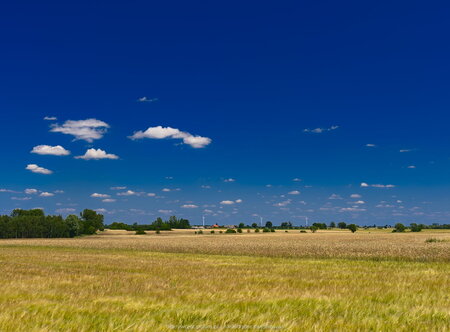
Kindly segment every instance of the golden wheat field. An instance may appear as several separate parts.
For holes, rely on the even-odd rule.
[[[136,235],[122,231],[106,231],[98,235],[73,239],[34,239],[0,240],[0,331],[169,331],[184,330],[221,331],[403,331],[450,331],[450,233],[434,231],[398,234],[381,231],[362,231],[354,234],[344,231],[327,231],[303,234],[296,231],[252,234],[208,234],[196,235],[191,231],[174,231],[161,234]],[[441,242],[426,242],[431,237]]]

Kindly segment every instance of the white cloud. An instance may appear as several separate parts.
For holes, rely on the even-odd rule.
[[[51,132],[57,132],[74,136],[76,140],[84,140],[90,143],[97,139],[101,139],[106,132],[109,125],[102,121],[96,119],[90,118],[92,119],[80,120],[68,120],[61,125],[55,124],[51,126]]]
[[[34,147],[33,148],[31,152],[32,153],[34,153],[42,155],[50,155],[61,156],[70,155],[70,151],[65,149],[65,148],[60,145],[53,146],[47,145],[38,145]]]
[[[300,193],[300,191],[296,190],[292,191],[291,191],[287,194],[294,195],[299,195]]]
[[[347,208],[342,208],[338,211],[343,212],[362,212],[366,211],[366,209],[355,207],[351,207]]]
[[[17,193],[16,192],[16,191],[8,189],[0,188],[0,192]]]
[[[54,196],[54,194],[49,192],[43,192],[38,196],[45,197],[50,197]]]
[[[79,159],[89,160],[110,159],[116,159],[120,158],[118,156],[114,154],[110,154],[106,153],[106,151],[99,149],[89,148],[83,156],[77,156],[74,158]]]
[[[321,133],[335,130],[339,128],[339,126],[332,126],[328,128],[322,128],[308,129],[304,129],[304,132],[320,134]]]
[[[292,180],[292,181],[296,182],[300,182],[303,180],[299,178],[295,178],[293,179]]]
[[[116,201],[116,199],[106,198],[107,199],[103,199],[102,202],[107,203],[117,202]]]
[[[117,193],[118,196],[129,196],[138,195],[140,194],[136,192],[131,190],[126,190],[128,191]]]
[[[165,192],[169,192],[172,190],[168,188],[163,188],[162,191]]]
[[[410,152],[413,150],[409,149],[402,149],[398,151],[401,153]]]
[[[38,190],[33,188],[28,188],[24,190],[24,193],[27,194],[37,194],[38,192]]]
[[[75,212],[75,209],[73,208],[63,208],[55,210],[55,212],[60,213],[71,213]]]
[[[62,190],[55,190],[54,193],[57,194],[62,194],[65,192]]]
[[[181,208],[187,208],[189,209],[198,208],[198,206],[193,204],[184,204],[186,205],[182,205]]]
[[[237,180],[233,178],[227,178],[229,179],[226,179],[223,181],[227,183],[234,182]]]
[[[359,200],[353,203],[356,204],[360,204],[358,205],[362,204],[365,204],[365,201]]]
[[[26,167],[27,170],[29,170],[34,173],[45,174],[51,174],[54,172],[50,170],[39,166],[35,164],[28,164]]]
[[[207,185],[201,185],[201,188],[204,189],[211,189],[211,186]]]
[[[376,145],[374,144],[367,144],[364,146],[369,147],[376,147]]]
[[[220,202],[220,204],[225,205],[231,205],[235,203],[234,201],[228,200],[224,200]]]
[[[128,187],[122,186],[116,186],[114,187],[110,187],[111,190],[123,190],[127,188]]]
[[[157,211],[160,213],[167,214],[173,213],[172,212],[172,210],[167,210],[161,209]]]
[[[292,200],[291,199],[287,199],[289,200],[284,201],[274,204],[274,206],[279,207],[284,207],[290,204],[291,204]]]
[[[94,210],[95,211],[98,213],[108,213],[108,210],[107,210],[103,208],[99,208]]]
[[[147,193],[147,196],[151,197],[155,197],[157,195],[154,193]]]
[[[388,184],[387,185],[381,184],[370,184],[363,182],[359,185],[362,187],[367,187],[365,188],[369,187],[378,188],[394,188],[395,186],[396,185]]]
[[[343,198],[340,196],[341,195],[335,194],[333,193],[328,199],[333,200],[339,200]]]
[[[235,200],[235,203],[239,203],[238,204],[243,202],[243,200],[242,199],[239,199]]]
[[[99,198],[108,198],[111,196],[107,194],[94,193],[90,195],[90,197]]]
[[[416,166],[415,165],[411,165],[406,168],[410,169],[416,169]]]
[[[353,198],[360,198],[363,197],[359,194],[351,194],[350,197]]]
[[[141,97],[136,100],[139,102],[153,102],[158,101],[158,98],[148,98],[145,96],[143,97]]]
[[[150,127],[144,131],[138,131],[128,138],[133,139],[133,140],[146,138],[155,139],[164,139],[168,138],[173,139],[182,139],[184,144],[189,145],[194,148],[203,148],[211,143],[212,141],[209,137],[196,136],[191,134],[187,132],[180,131],[179,129],[168,127],[157,126],[155,127]]]
[[[57,119],[57,117],[53,116],[46,116],[45,115],[44,120],[51,121],[56,121]]]
[[[22,201],[31,200],[31,197],[11,197],[12,200],[18,200]]]

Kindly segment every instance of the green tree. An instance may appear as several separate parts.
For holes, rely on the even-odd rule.
[[[395,227],[395,232],[404,232],[406,228],[402,223],[396,223],[394,227]]]
[[[356,224],[350,224],[346,227],[353,233],[356,232],[357,228]]]
[[[83,225],[82,234],[93,234],[98,230],[104,230],[104,226],[103,222],[104,218],[103,215],[97,213],[96,211],[88,209],[85,209],[80,215],[83,222]]]
[[[335,222],[330,222],[329,227],[332,228],[336,228],[336,226]]]
[[[272,222],[271,221],[267,221],[265,225],[266,228],[272,228],[273,226]]]
[[[338,228],[343,229],[345,229],[347,226],[348,225],[344,222],[339,222],[338,224]]]
[[[423,229],[422,225],[419,225],[415,223],[411,223],[410,226],[411,232],[418,232],[422,231],[422,227]]]

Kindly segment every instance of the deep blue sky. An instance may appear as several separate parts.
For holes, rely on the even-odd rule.
[[[8,213],[14,208],[42,207],[49,213],[72,213],[88,207],[104,212],[108,222],[117,221],[148,223],[158,216],[179,215],[198,223],[204,213],[208,223],[252,223],[262,217],[275,223],[288,220],[301,225],[307,215],[312,221],[350,221],[362,224],[405,222],[450,222],[449,130],[450,48],[448,41],[450,5],[444,2],[386,1],[379,2],[349,1],[229,1],[225,2],[209,1],[120,1],[32,2],[16,1],[3,5],[0,14],[0,93],[2,156],[0,171],[0,213]],[[49,130],[68,121],[97,119],[110,125],[102,138],[90,142]],[[157,126],[170,127],[212,139],[211,143],[201,148],[192,147],[181,139],[128,139],[134,132]],[[63,146],[72,153],[66,156],[41,155],[29,152],[37,145]],[[89,160],[74,159],[90,148],[101,149],[120,159]],[[53,174],[40,174],[25,169],[30,163],[51,170]],[[109,196],[115,202],[103,202],[101,197],[90,197],[94,192]],[[137,194],[127,196],[116,195],[127,190]],[[333,128],[319,133],[304,130]],[[56,121],[43,120],[45,116],[57,117]],[[27,189],[37,189],[37,193],[25,194]],[[111,190],[114,186],[128,187],[122,190]],[[50,197],[39,196],[44,192],[55,194]],[[138,102],[144,96],[154,101]],[[395,186],[381,188],[372,184]]]

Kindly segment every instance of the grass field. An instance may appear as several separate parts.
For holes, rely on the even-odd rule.
[[[433,231],[399,234],[380,231],[363,231],[352,234],[347,231],[326,231],[304,234],[295,231],[260,234],[211,234],[195,235],[190,231],[176,231],[158,235],[152,234],[140,236],[120,231],[107,231],[100,235],[74,239],[38,239],[0,240],[0,331],[133,331],[216,330],[239,331],[245,330],[320,331],[326,330],[351,331],[441,331],[450,330],[450,233]],[[427,243],[428,238],[435,238],[443,241]]]

